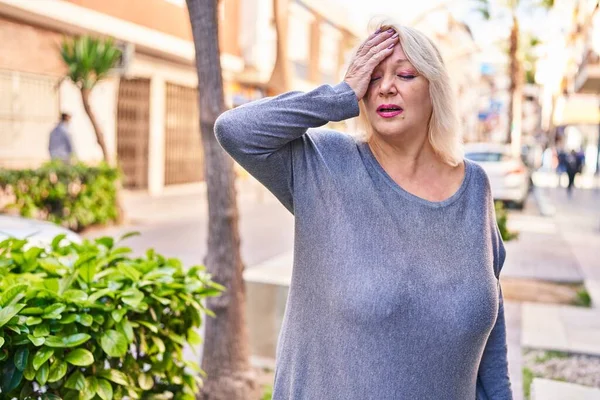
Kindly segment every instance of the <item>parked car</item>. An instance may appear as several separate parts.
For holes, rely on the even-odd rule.
[[[55,237],[60,234],[66,234],[65,240],[75,243],[82,243],[81,237],[72,231],[50,222],[35,220],[17,216],[0,215],[0,241],[10,237],[22,239],[27,238],[32,245],[44,247],[50,244]]]
[[[481,165],[487,174],[490,180],[493,199],[510,203],[520,209],[524,206],[530,187],[530,172],[523,162],[521,158],[512,156],[510,152],[510,147],[502,144],[486,143],[476,143],[465,145],[465,157]]]

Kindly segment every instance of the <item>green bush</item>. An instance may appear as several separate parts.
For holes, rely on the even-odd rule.
[[[506,242],[518,238],[518,233],[508,230],[507,224],[508,214],[502,202],[496,200],[495,205],[496,219],[502,239]]]
[[[0,242],[0,391],[0,398],[39,399],[120,399],[124,397],[135,399],[193,399],[201,382],[198,364],[184,360],[183,348],[186,343],[197,345],[202,341],[195,329],[200,328],[202,313],[213,314],[203,306],[203,298],[220,295],[223,288],[212,281],[202,266],[195,266],[185,271],[178,259],[167,259],[150,249],[144,257],[132,258],[128,248],[120,247],[110,236],[78,244],[66,243],[61,234],[45,249],[31,246],[24,240],[12,238]]]
[[[117,220],[118,216],[117,193],[117,187],[119,176],[118,170],[103,164],[97,167],[91,167],[81,163],[70,165],[60,162],[48,163],[37,169],[17,170],[10,170],[0,169],[0,197],[13,199],[5,208],[4,212],[14,209],[21,215],[30,218],[46,220],[62,225],[75,231],[80,231],[92,225],[109,223]]]

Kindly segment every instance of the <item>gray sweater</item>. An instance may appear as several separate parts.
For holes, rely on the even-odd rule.
[[[354,92],[346,83],[334,86],[324,85],[308,93],[294,92],[253,102],[221,114],[214,128],[217,138],[228,153],[271,191],[295,216],[294,268],[284,321],[278,344],[273,400],[380,400],[415,399],[454,400],[481,399],[503,400],[512,398],[507,368],[507,351],[503,306],[498,277],[506,255],[498,232],[488,178],[479,166],[466,160],[466,174],[460,189],[444,202],[433,202],[414,196],[395,183],[377,161],[367,144],[335,131],[306,129],[357,116],[360,110]]]

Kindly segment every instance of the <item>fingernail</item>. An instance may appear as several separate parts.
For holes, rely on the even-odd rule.
[[[377,34],[381,32],[381,28],[378,29],[378,30],[373,33],[376,34]]]
[[[395,43],[392,43],[389,47],[388,45],[388,49],[390,49],[394,47],[395,45]]]
[[[396,38],[400,35],[397,33],[393,35],[392,38]]]
[[[394,30],[395,29],[391,28],[386,31],[390,33],[394,32]]]

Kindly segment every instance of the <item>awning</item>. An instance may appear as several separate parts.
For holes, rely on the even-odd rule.
[[[571,95],[567,97],[563,96],[557,99],[556,106],[554,112],[553,121],[555,126],[566,125],[583,125],[596,124],[600,123],[600,97],[591,95]]]

